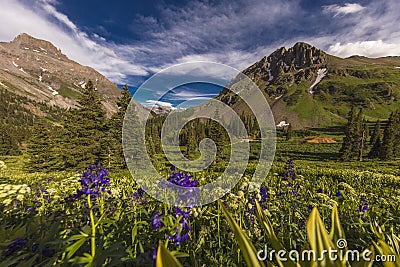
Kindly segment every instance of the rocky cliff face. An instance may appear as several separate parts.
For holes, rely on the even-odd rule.
[[[57,48],[49,42],[37,39],[27,34],[21,34],[12,41],[8,43],[0,42],[0,86],[16,94],[24,96],[41,103],[45,103],[50,106],[55,106],[63,108],[73,108],[77,107],[77,98],[85,84],[89,79],[93,82],[103,99],[102,103],[107,114],[110,115],[117,110],[116,101],[121,94],[117,86],[92,68],[83,66],[71,60]],[[35,109],[31,109],[34,114]]]
[[[268,85],[279,84],[283,84],[290,85],[294,83],[300,83],[303,79],[310,80],[315,79],[318,68],[326,67],[327,63],[327,57],[324,52],[306,43],[298,42],[292,47],[288,49],[281,47],[267,57],[265,57],[242,72],[254,81],[264,87]]]

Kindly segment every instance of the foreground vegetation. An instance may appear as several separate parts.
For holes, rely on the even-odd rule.
[[[111,173],[107,176],[101,168],[93,167],[89,173],[84,169],[78,172],[54,172],[26,173],[23,168],[26,157],[1,157],[4,164],[0,171],[0,240],[1,266],[50,266],[55,264],[65,266],[76,265],[111,266],[124,264],[130,266],[152,266],[157,254],[157,248],[160,240],[184,266],[245,266],[245,260],[233,232],[223,214],[221,207],[216,203],[201,207],[181,209],[162,204],[147,196],[136,184],[129,172],[121,171]],[[287,250],[294,249],[300,251],[308,246],[306,224],[313,207],[317,207],[325,224],[331,225],[331,209],[337,206],[349,249],[364,250],[386,235],[398,235],[400,231],[400,176],[399,161],[375,162],[337,162],[339,144],[302,144],[295,139],[287,142],[282,139],[278,144],[276,159],[273,167],[262,188],[249,194],[249,179],[256,165],[254,161],[250,162],[245,176],[238,185],[222,200],[226,209],[250,239],[257,251],[267,246],[272,249],[272,240],[265,233],[256,218],[256,202],[264,209],[278,239]],[[216,166],[192,177],[186,175],[187,181],[197,181],[200,185],[208,183],[220,170]],[[160,172],[170,177],[171,181],[179,174],[178,170],[170,171],[168,164],[159,158]],[[93,191],[88,191],[87,180],[92,187]],[[300,160],[290,161],[293,157]],[[255,141],[251,147],[257,146]]]

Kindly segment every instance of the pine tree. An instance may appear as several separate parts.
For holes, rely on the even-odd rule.
[[[363,118],[362,109],[360,109],[358,114],[357,117],[356,126],[357,124],[357,130],[355,138],[358,140],[358,146],[357,150],[358,154],[358,160],[361,161],[363,160],[363,156],[365,143],[366,135],[366,128],[367,126],[364,119]]]
[[[121,169],[126,168],[126,164],[123,150],[122,141],[122,132],[124,121],[125,115],[129,105],[132,98],[127,85],[123,85],[122,95],[117,102],[118,110],[111,118],[108,123],[109,132],[107,136],[107,152],[105,161],[106,161],[105,165],[112,169]],[[128,120],[138,120],[136,114],[130,114]]]
[[[63,166],[59,153],[57,153],[58,145],[56,142],[59,127],[52,125],[44,119],[39,119],[34,126],[33,130],[32,135],[28,143],[27,152],[30,156],[29,161],[26,165],[27,169],[32,172],[43,171],[48,171],[57,170]]]
[[[286,131],[286,141],[288,141],[292,138],[293,134],[293,130],[291,125],[290,123]]]
[[[390,116],[386,127],[384,131],[384,134],[382,143],[382,147],[380,157],[383,160],[390,160],[394,158],[395,154],[395,147],[396,127],[396,115],[393,111]]]
[[[380,120],[377,120],[376,124],[375,125],[374,130],[370,139],[370,145],[373,146],[374,146],[376,142],[378,139],[378,138],[380,139],[382,133],[381,130],[381,125]]]
[[[98,94],[91,81],[89,81],[82,92],[79,100],[80,108],[71,110],[67,112],[62,123],[64,130],[60,143],[64,165],[63,168],[75,168],[84,169],[90,164],[94,164],[104,159],[106,153],[105,146],[105,136],[107,131],[106,122],[106,117],[105,112],[102,108],[100,97]]]
[[[372,158],[376,158],[380,157],[380,156],[382,152],[381,150],[382,150],[381,138],[382,137],[378,136],[373,145],[368,155],[368,157]]]
[[[344,161],[348,161],[354,158],[354,150],[355,144],[358,144],[356,136],[357,129],[356,120],[356,114],[355,109],[353,106],[348,114],[348,120],[347,124],[345,128],[345,137],[344,137],[342,146],[340,150],[341,155],[341,159]]]
[[[380,156],[382,147],[381,146],[381,133],[382,135],[381,129],[381,125],[380,120],[378,120],[375,125],[374,130],[371,137],[370,141],[371,149],[368,155],[371,158],[377,158]]]
[[[17,140],[13,137],[15,136],[12,132],[12,128],[7,125],[4,125],[0,120],[0,155],[7,155],[11,156],[20,155],[21,153],[20,149],[19,148]]]

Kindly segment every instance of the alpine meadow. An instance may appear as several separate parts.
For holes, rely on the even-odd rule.
[[[29,7],[24,1],[1,0],[12,14],[21,16],[20,22],[0,12],[0,17],[16,26],[0,30],[0,39],[18,29],[12,40],[4,38],[0,48],[0,266],[152,266],[163,267],[186,266],[200,267],[217,266],[380,266],[391,267],[400,266],[400,55],[396,31],[375,46],[373,39],[361,42],[361,32],[380,31],[372,21],[380,11],[383,24],[398,4],[388,0],[381,9],[368,0],[355,3],[327,1],[331,4],[303,1],[252,1],[239,4],[225,1],[164,1],[157,4],[119,1],[105,4],[41,0]]]

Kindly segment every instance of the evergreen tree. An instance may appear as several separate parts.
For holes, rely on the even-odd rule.
[[[28,143],[27,150],[30,157],[29,161],[26,166],[28,170],[33,172],[42,171],[57,170],[63,166],[59,153],[57,153],[57,149],[59,149],[58,144],[56,143],[58,131],[58,127],[52,125],[43,119],[39,119],[34,126],[33,130],[32,135]]]
[[[126,164],[123,151],[122,140],[122,132],[125,115],[129,105],[132,98],[127,85],[123,85],[122,96],[117,100],[118,111],[113,115],[109,121],[108,126],[109,130],[108,134],[107,147],[106,164],[105,165],[112,169],[122,169],[126,167]],[[130,114],[130,117],[135,120],[138,120],[136,114]]]
[[[341,159],[344,161],[348,161],[354,158],[354,150],[355,144],[357,144],[356,134],[357,130],[356,119],[356,114],[355,109],[353,106],[348,114],[348,120],[347,124],[345,128],[345,137],[344,137],[342,146],[340,150],[341,155]]]
[[[378,120],[375,125],[374,130],[370,139],[370,145],[372,146],[370,151],[368,155],[371,158],[378,158],[380,155],[382,151],[381,142],[381,133],[382,135],[381,129],[381,125],[380,120]]]
[[[380,139],[382,131],[381,133],[381,125],[380,120],[377,120],[376,124],[375,125],[374,130],[371,136],[370,141],[370,145],[373,146],[374,146],[376,142],[378,139],[378,138]]]
[[[292,138],[293,134],[293,130],[291,125],[290,123],[286,131],[286,141],[288,141]]]
[[[400,149],[400,144],[398,140],[400,136],[400,116],[399,111],[395,111],[397,112],[392,112],[390,116],[386,127],[384,131],[384,134],[382,142],[382,147],[380,157],[383,160],[391,160],[396,156],[398,152],[396,150]]]
[[[89,164],[93,164],[100,161],[105,157],[106,151],[104,147],[106,146],[105,137],[107,131],[105,111],[102,108],[100,97],[98,94],[91,81],[89,81],[82,92],[79,100],[80,108],[71,110],[67,112],[62,123],[63,125],[64,131],[60,141],[64,166],[64,168],[74,168],[85,169]]]
[[[12,127],[5,125],[0,121],[0,155],[8,155],[13,156],[22,154],[21,153],[17,141],[14,137],[15,136],[12,132]]]
[[[381,142],[381,138],[379,135],[373,144],[373,145],[368,155],[368,157],[372,158],[376,158],[380,157],[382,148]]]

